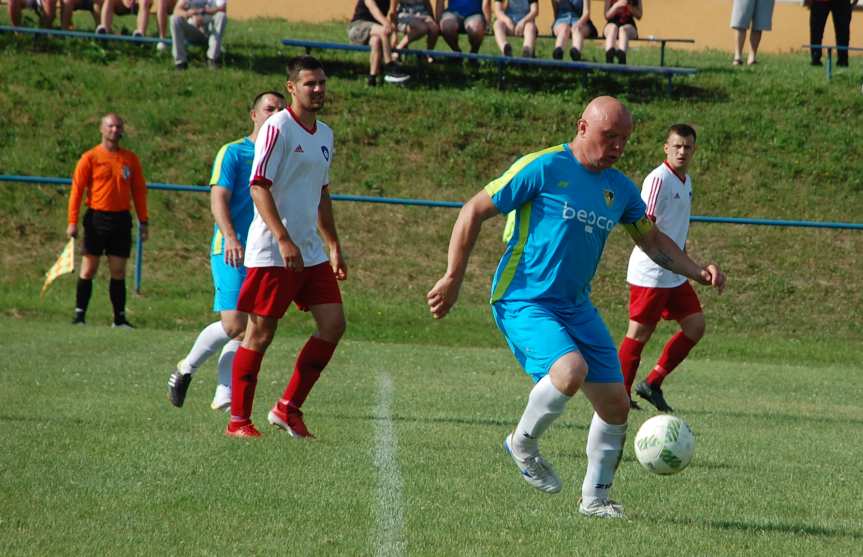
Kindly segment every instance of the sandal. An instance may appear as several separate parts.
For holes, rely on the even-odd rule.
[[[743,63],[742,59],[738,58],[734,58],[736,59],[733,59],[732,64],[736,66],[742,65]]]

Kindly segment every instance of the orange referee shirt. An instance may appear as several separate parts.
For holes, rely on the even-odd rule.
[[[106,149],[100,144],[84,153],[78,163],[74,173],[68,211],[68,222],[76,225],[78,221],[81,200],[86,190],[86,205],[93,210],[118,212],[128,210],[133,199],[138,221],[144,222],[148,220],[146,196],[146,185],[139,159],[132,151],[120,148],[113,152]]]

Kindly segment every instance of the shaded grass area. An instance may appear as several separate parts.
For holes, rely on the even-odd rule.
[[[699,150],[692,168],[695,213],[704,215],[863,222],[863,161],[855,154],[863,133],[859,124],[863,106],[857,70],[840,70],[829,84],[819,69],[806,66],[806,55],[768,55],[757,68],[731,68],[726,53],[670,50],[668,63],[699,68],[697,77],[678,81],[671,97],[660,79],[513,70],[506,91],[497,90],[497,68],[468,69],[435,67],[407,87],[365,88],[366,59],[362,54],[320,53],[330,74],[330,100],[321,117],[337,131],[332,186],[334,193],[464,200],[506,168],[518,155],[569,140],[583,103],[597,94],[615,94],[627,101],[638,123],[620,168],[637,182],[661,161],[663,132],[670,123],[686,120],[699,131]],[[232,23],[226,39],[225,70],[207,71],[199,50],[188,73],[174,72],[169,57],[159,57],[152,47],[0,35],[0,119],[0,173],[69,176],[80,154],[98,141],[97,120],[107,109],[119,111],[127,121],[126,145],[137,152],[151,181],[204,184],[219,146],[248,132],[247,104],[258,91],[282,87],[285,58],[303,50],[281,48],[278,39],[289,36],[345,41],[343,22],[314,25],[261,20]],[[858,276],[863,237],[859,232],[694,224],[689,250],[697,259],[718,261],[729,274],[729,288],[722,298],[700,289],[711,333],[698,351],[732,357],[721,339],[751,337],[752,343],[740,356],[769,359],[768,345],[811,346],[832,335],[859,347],[863,287]],[[501,341],[487,314],[488,283],[503,247],[499,241],[502,219],[489,222],[477,247],[456,313],[441,325],[428,320],[423,296],[444,269],[446,245],[455,212],[449,209],[428,209],[342,203],[335,208],[352,275],[345,285],[351,338],[436,344],[499,346]],[[152,240],[146,245],[144,292],[130,301],[130,314],[146,327],[192,330],[209,321],[210,287],[206,250],[212,223],[206,198],[201,194],[152,192]],[[71,277],[64,277],[43,302],[36,297],[42,276],[62,247],[67,192],[61,188],[0,184],[0,312],[11,317],[67,319],[72,306]],[[625,234],[614,232],[594,285],[594,298],[617,336],[626,323],[625,267],[631,245]],[[633,64],[656,64],[657,49],[643,46],[631,52]],[[289,319],[285,327],[307,327],[305,319]],[[585,52],[589,60],[601,56],[594,44]],[[95,300],[105,298],[97,281]]]
[[[652,476],[637,464],[629,441],[616,480],[613,494],[624,503],[630,520],[623,523],[583,519],[575,511],[585,464],[584,443],[591,414],[583,397],[577,397],[543,440],[544,453],[556,466],[565,484],[561,495],[550,496],[533,491],[524,483],[499,445],[523,408],[530,384],[505,349],[460,348],[344,341],[305,406],[307,423],[320,440],[304,444],[268,428],[261,440],[250,442],[222,437],[227,416],[208,410],[216,375],[211,361],[195,376],[184,409],[171,408],[165,397],[166,378],[193,335],[157,330],[115,331],[95,326],[70,329],[58,324],[0,318],[0,334],[17,341],[7,346],[0,372],[0,444],[0,506],[0,552],[4,555],[180,554],[261,554],[283,551],[287,544],[299,555],[371,555],[378,545],[377,490],[381,480],[374,465],[376,424],[390,422],[401,491],[404,524],[399,533],[407,555],[653,554],[658,551],[691,555],[857,555],[863,534],[858,520],[863,508],[851,485],[862,453],[857,439],[863,426],[859,384],[847,381],[855,365],[749,363],[693,357],[665,383],[666,396],[698,436],[692,465],[677,477]],[[273,344],[262,368],[253,418],[262,425],[268,407],[279,396],[303,338],[282,332]],[[392,379],[391,413],[379,414],[377,385],[382,375]],[[650,411],[630,416],[630,440]]]

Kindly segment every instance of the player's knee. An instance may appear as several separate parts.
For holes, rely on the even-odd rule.
[[[346,322],[343,316],[340,317],[332,319],[326,323],[321,324],[320,329],[320,334],[323,339],[336,344],[343,336],[346,330]]]

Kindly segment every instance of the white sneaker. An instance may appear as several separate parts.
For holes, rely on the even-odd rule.
[[[601,499],[597,498],[592,500],[589,504],[585,504],[584,499],[579,499],[579,512],[583,515],[592,517],[621,519],[625,518],[622,505],[610,499]]]
[[[162,53],[167,51],[168,47],[167,43],[161,42],[156,43],[156,48],[157,52]]]
[[[210,407],[214,410],[229,411],[231,403],[231,388],[224,385],[218,384]]]
[[[558,493],[561,489],[561,482],[551,465],[547,462],[538,454],[523,459],[517,456],[513,451],[511,445],[512,432],[506,436],[504,442],[504,447],[518,467],[525,481],[535,488],[547,493]]]

